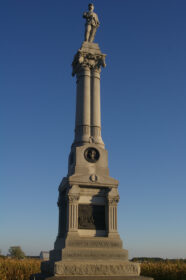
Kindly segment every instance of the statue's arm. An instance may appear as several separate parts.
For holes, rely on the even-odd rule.
[[[97,24],[99,27],[100,23],[98,16],[97,14]]]
[[[100,24],[97,14],[94,18],[94,19],[95,24],[98,28]]]
[[[87,12],[84,12],[83,14],[83,18],[87,18]]]

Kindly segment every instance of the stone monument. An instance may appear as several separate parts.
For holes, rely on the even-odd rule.
[[[119,201],[118,184],[117,180],[109,176],[108,161],[108,154],[101,136],[100,88],[100,77],[101,67],[105,67],[105,59],[106,55],[102,53],[97,43],[93,43],[96,30],[99,25],[98,17],[93,11],[93,4],[89,4],[89,12],[84,13],[82,17],[86,18],[85,39],[81,47],[77,52],[72,62],[73,74],[77,79],[76,106],[75,135],[68,161],[68,174],[63,179],[59,187],[59,197],[58,201],[59,213],[59,225],[57,238],[54,245],[54,249],[50,253],[50,260],[41,263],[41,275],[35,275],[35,279],[56,279],[60,280],[99,279],[153,279],[140,276],[140,268],[139,264],[128,261],[128,251],[122,248],[122,243],[117,228],[117,205]]]

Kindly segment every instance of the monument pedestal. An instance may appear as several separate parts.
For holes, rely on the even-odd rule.
[[[63,179],[59,187],[59,197],[58,201],[59,211],[59,224],[58,235],[54,246],[54,250],[50,251],[50,261],[42,262],[41,267],[42,275],[49,275],[42,279],[67,279],[71,280],[90,279],[152,279],[148,278],[140,277],[140,266],[139,264],[128,261],[128,251],[122,248],[122,243],[117,228],[117,203],[119,202],[118,185],[118,181],[109,176],[107,152],[105,148],[96,144],[91,143],[76,147],[72,146],[69,162],[69,169],[68,176]],[[91,151],[95,155],[92,157]],[[45,276],[36,276],[40,278]]]

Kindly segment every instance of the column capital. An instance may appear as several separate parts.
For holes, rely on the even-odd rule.
[[[79,72],[81,68],[88,67],[92,70],[93,69],[101,71],[101,66],[104,67],[106,66],[105,59],[106,55],[101,53],[97,54],[94,54],[80,50],[79,50],[75,56],[73,61],[72,63],[72,67],[73,69],[72,74],[73,76]]]
[[[118,201],[119,203],[119,195],[114,197],[109,197],[108,199],[108,203],[110,206],[114,206],[117,205]]]
[[[69,194],[68,197],[69,203],[77,203],[79,199],[80,195],[78,194],[71,194],[73,195]]]

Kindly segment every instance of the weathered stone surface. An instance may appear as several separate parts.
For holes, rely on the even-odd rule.
[[[60,185],[60,192],[67,185],[65,184],[76,185],[74,184],[81,185],[86,185],[86,184],[94,186],[107,187],[111,186],[116,187],[118,186],[118,181],[115,179],[109,176],[108,161],[108,154],[107,150],[102,147],[101,147],[94,143],[87,143],[82,146],[76,147],[72,147],[71,151],[71,155],[73,155],[73,160],[69,160],[68,176],[64,178]],[[87,149],[89,149],[90,148],[95,148],[98,150],[99,154],[99,160],[98,160],[94,163],[88,162],[84,156]],[[90,178],[92,174],[96,175],[97,179],[95,181]]]
[[[35,274],[34,276],[35,278],[32,277],[31,280],[152,280],[154,279],[150,277],[140,276],[48,276],[39,274]]]
[[[61,238],[61,243],[62,245],[63,243],[65,247],[73,247],[78,248],[76,247],[83,248],[109,248],[113,249],[118,248],[122,248],[122,241],[119,237],[119,234],[118,236],[114,238],[96,237],[97,238],[91,237],[83,237],[68,238],[65,239]],[[55,248],[64,248],[59,245]],[[60,240],[60,239],[58,240],[59,242]]]
[[[122,262],[118,260],[116,261],[109,261],[97,260],[96,262],[92,260],[93,261],[82,261],[84,262],[76,261],[72,260],[74,261],[68,260],[70,261],[60,261],[52,263],[47,261],[42,263],[42,273],[46,274],[50,274],[67,276],[74,275],[76,276],[81,275],[85,276],[86,275],[95,275],[93,276],[100,275],[126,276],[129,275],[136,276],[140,274],[140,265],[136,263],[125,261]]]
[[[56,261],[61,260],[69,260],[73,261],[80,260],[84,261],[87,260],[96,260],[94,261],[101,260],[109,260],[107,261],[113,260],[117,260],[119,261],[124,260],[124,261],[128,260],[128,251],[123,249],[116,249],[90,248],[66,248],[62,250],[53,250],[51,255],[50,253],[50,260]]]
[[[107,263],[97,260],[99,261],[89,262],[66,262],[62,261],[58,262],[55,263],[54,268],[55,275],[84,275],[139,275],[140,273],[140,268],[139,264],[134,263],[130,262],[120,262],[118,261],[114,263],[115,262],[107,262]]]

